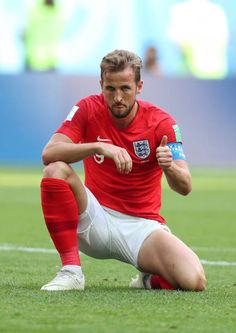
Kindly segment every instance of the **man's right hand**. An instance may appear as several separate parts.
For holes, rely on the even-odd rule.
[[[110,158],[114,161],[118,171],[123,174],[128,174],[132,169],[132,160],[127,150],[121,147],[106,143],[102,142],[98,142],[96,143],[97,147],[97,152],[99,155],[103,155],[108,158]]]

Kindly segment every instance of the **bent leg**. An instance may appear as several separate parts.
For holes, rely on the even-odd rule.
[[[73,192],[78,206],[79,214],[82,214],[85,210],[87,206],[87,197],[85,189],[80,179],[71,166],[66,163],[62,162],[58,161],[60,162],[55,162],[48,165],[44,168],[43,175],[44,178],[52,178],[65,180],[69,185],[71,188]]]
[[[202,291],[205,287],[205,276],[203,268],[197,255],[178,238],[172,234],[163,230],[158,230],[153,232],[144,242],[139,252],[138,260],[138,264],[141,271],[148,273],[161,275],[165,279],[175,288],[192,291]]]
[[[44,169],[43,178],[41,184],[41,196],[43,213],[48,231],[61,258],[62,266],[71,265],[80,266],[80,259],[78,251],[77,229],[78,225],[79,212],[85,210],[87,197],[82,183],[79,178],[70,166],[63,162],[57,162],[50,164]]]

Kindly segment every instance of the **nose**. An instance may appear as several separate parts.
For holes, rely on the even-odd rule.
[[[114,96],[114,102],[116,103],[120,103],[122,101],[122,97],[121,92],[117,91]]]

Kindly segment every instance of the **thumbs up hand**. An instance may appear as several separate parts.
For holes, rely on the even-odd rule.
[[[173,159],[172,158],[172,154],[170,148],[167,146],[168,138],[166,135],[164,135],[161,140],[159,147],[157,147],[156,152],[156,156],[159,166],[164,170],[166,170],[170,168],[172,164]]]
[[[159,147],[165,147],[166,146],[168,141],[168,138],[165,134],[162,138],[161,142]]]

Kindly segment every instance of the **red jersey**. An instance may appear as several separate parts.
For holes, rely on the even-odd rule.
[[[95,155],[84,159],[85,180],[85,184],[91,191],[102,205],[120,212],[131,215],[159,221],[165,223],[164,218],[159,214],[161,206],[161,184],[162,170],[157,163],[156,154],[156,149],[160,144],[163,135],[168,135],[168,142],[176,142],[176,130],[177,126],[175,120],[168,114],[156,106],[150,103],[141,100],[137,100],[139,107],[135,118],[126,128],[121,130],[115,127],[112,122],[110,116],[110,112],[102,94],[87,97],[78,102],[72,109],[68,116],[61,126],[56,132],[67,136],[75,143],[88,143],[101,141],[125,148],[132,158],[133,164],[131,172],[127,174],[120,174],[117,170],[114,161],[101,155]]]

